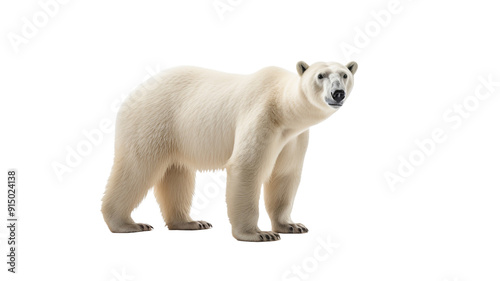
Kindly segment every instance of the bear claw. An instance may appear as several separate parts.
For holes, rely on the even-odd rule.
[[[213,228],[211,224],[205,221],[188,221],[190,222],[171,223],[167,224],[169,230],[200,230]]]
[[[151,225],[146,224],[142,223],[138,223],[136,224],[140,227],[140,231],[150,231],[154,229]]]
[[[292,223],[288,224],[278,225],[278,226],[273,228],[274,231],[281,233],[306,233],[309,231],[307,227],[300,223],[294,224],[296,223]]]

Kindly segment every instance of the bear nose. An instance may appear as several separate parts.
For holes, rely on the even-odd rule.
[[[344,90],[337,90],[333,92],[332,97],[336,102],[340,102],[345,98],[345,94]]]

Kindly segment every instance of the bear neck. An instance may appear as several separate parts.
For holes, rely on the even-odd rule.
[[[309,101],[301,87],[300,77],[295,77],[290,80],[284,88],[284,90],[281,94],[279,102],[282,122],[284,129],[298,131],[298,133],[305,131],[310,127],[324,120],[334,113],[332,112],[327,112],[324,110],[319,108]]]

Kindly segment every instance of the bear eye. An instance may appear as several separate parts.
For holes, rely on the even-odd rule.
[[[324,78],[323,74],[318,74],[318,79],[320,79],[320,80]]]
[[[347,74],[344,74],[343,77],[345,79],[347,79],[348,75],[347,77]]]

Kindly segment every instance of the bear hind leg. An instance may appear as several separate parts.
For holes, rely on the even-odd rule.
[[[118,156],[113,166],[111,174],[102,201],[103,201],[101,210],[105,221],[112,232],[117,233],[124,233],[145,231],[149,231],[153,229],[151,225],[143,223],[135,223],[131,217],[132,212],[146,196],[149,189],[154,181],[154,177],[155,171],[145,165],[140,166],[133,161],[120,161]]]
[[[195,230],[208,229],[212,227],[212,225],[205,221],[195,221],[189,216],[195,185],[195,179],[196,171],[184,166],[174,165],[166,170],[161,180],[155,185],[154,190],[156,199],[159,205],[165,222],[169,229],[170,230]]]

